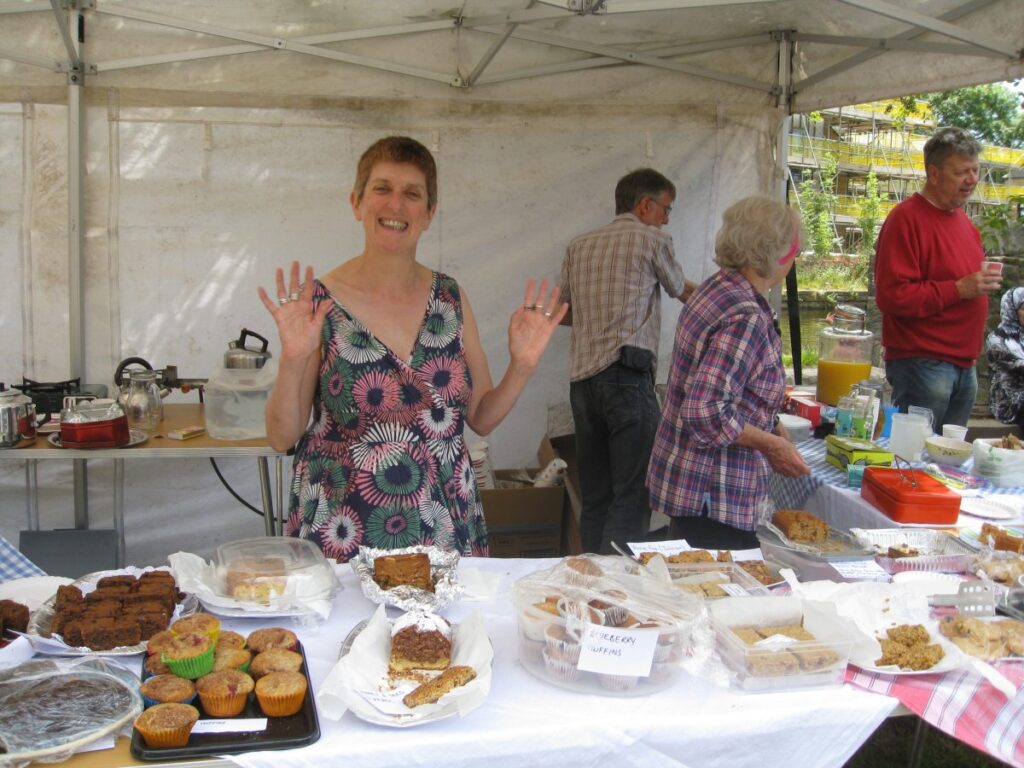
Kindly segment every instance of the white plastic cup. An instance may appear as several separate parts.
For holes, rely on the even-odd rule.
[[[469,446],[469,454],[478,488],[485,489],[492,489],[496,487],[495,476],[490,458],[489,445],[484,441],[479,441]]]
[[[955,439],[962,441],[966,439],[968,427],[954,424],[944,424],[942,427],[942,433],[943,437]]]

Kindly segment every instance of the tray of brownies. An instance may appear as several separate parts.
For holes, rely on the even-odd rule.
[[[59,586],[55,594],[33,613],[27,627],[27,635],[36,652],[53,655],[131,655],[145,651],[148,638],[166,629],[173,620],[195,612],[198,604],[194,597],[180,592],[170,571],[163,569],[145,569],[129,567],[121,570],[99,572],[87,575],[67,585]]]

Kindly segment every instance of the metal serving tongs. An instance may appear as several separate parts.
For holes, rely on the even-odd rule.
[[[642,564],[639,557],[633,554],[628,552],[622,547],[614,541],[610,541],[610,546],[615,550],[621,555],[639,564]]]
[[[959,585],[958,594],[940,594],[928,596],[928,606],[955,606],[960,613],[971,616],[995,616],[996,597],[994,585],[988,582],[978,581],[976,582],[963,582]]]

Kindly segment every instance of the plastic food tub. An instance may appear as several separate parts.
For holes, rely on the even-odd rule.
[[[517,617],[519,658],[525,669],[545,682],[576,692],[618,696],[641,696],[667,688],[681,676],[681,660],[691,652],[695,627],[708,624],[702,599],[684,593],[650,575],[644,568],[624,558],[584,556],[567,558],[552,568],[530,574],[515,583],[512,594]],[[582,572],[573,567],[586,562]]]
[[[773,691],[816,686],[842,685],[851,650],[856,642],[863,639],[856,627],[814,603],[793,597],[726,598],[709,605],[718,653],[732,673],[734,686],[747,691]],[[813,639],[798,640],[785,635],[795,627],[808,633]]]

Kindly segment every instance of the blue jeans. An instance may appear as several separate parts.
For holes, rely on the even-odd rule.
[[[646,541],[650,523],[649,497],[645,484],[648,465],[660,417],[651,372],[633,369],[618,362],[586,380],[570,383],[570,398],[573,414],[582,499],[581,538],[584,552],[613,553],[610,542],[625,546],[626,542]]]
[[[885,361],[886,376],[893,388],[892,400],[904,414],[910,405],[930,408],[934,414],[933,429],[941,434],[942,424],[955,424],[966,426],[978,391],[975,367],[963,368],[945,362],[924,358],[910,358]]]

